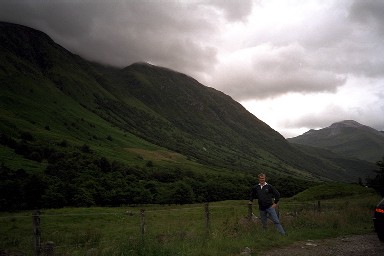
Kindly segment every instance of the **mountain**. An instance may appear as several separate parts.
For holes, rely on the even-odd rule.
[[[240,104],[224,93],[201,84],[191,77],[173,70],[144,63],[135,63],[122,69],[88,61],[70,52],[56,43],[46,33],[24,26],[0,22],[0,133],[1,171],[5,171],[11,183],[15,176],[32,177],[23,184],[29,188],[34,187],[28,183],[45,184],[43,194],[51,204],[77,205],[118,204],[128,202],[168,202],[180,197],[180,190],[190,195],[190,201],[226,199],[244,197],[252,183],[256,182],[255,173],[266,172],[273,182],[291,194],[315,182],[330,180],[353,182],[372,174],[372,165],[361,161],[360,173],[352,172],[347,165],[308,153],[292,145],[277,132],[249,112]]]
[[[381,160],[384,155],[384,134],[370,127],[361,124],[352,120],[347,120],[335,123],[330,126],[319,130],[311,130],[299,136],[288,139],[289,142],[302,145],[306,145],[330,150],[343,156],[356,158],[374,163]]]

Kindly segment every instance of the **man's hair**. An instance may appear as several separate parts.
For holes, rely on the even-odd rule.
[[[267,176],[263,173],[261,173],[257,175],[259,176],[257,177],[263,177]]]

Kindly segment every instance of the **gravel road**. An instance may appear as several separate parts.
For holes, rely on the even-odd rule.
[[[298,242],[286,247],[267,251],[262,254],[264,256],[308,256],[306,255],[314,256],[384,256],[384,243],[378,240],[376,233],[369,233],[371,234],[348,236],[330,239],[316,240],[310,240]]]

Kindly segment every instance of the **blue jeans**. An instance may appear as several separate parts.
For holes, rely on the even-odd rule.
[[[276,212],[275,208],[271,207],[265,210],[260,210],[260,216],[263,228],[266,228],[267,226],[267,220],[268,218],[272,220],[276,228],[281,234],[285,235],[285,232],[280,222]]]

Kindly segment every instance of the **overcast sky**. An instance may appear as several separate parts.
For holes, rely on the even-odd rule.
[[[83,0],[0,0],[0,20],[26,25],[43,31],[65,48],[87,59],[119,67],[125,67],[135,62],[142,61],[169,68],[190,75],[203,84],[224,92],[243,105],[250,112],[287,138],[297,136],[309,130],[327,127],[336,121],[353,120],[380,130],[384,129],[384,1],[376,0],[264,0]]]

